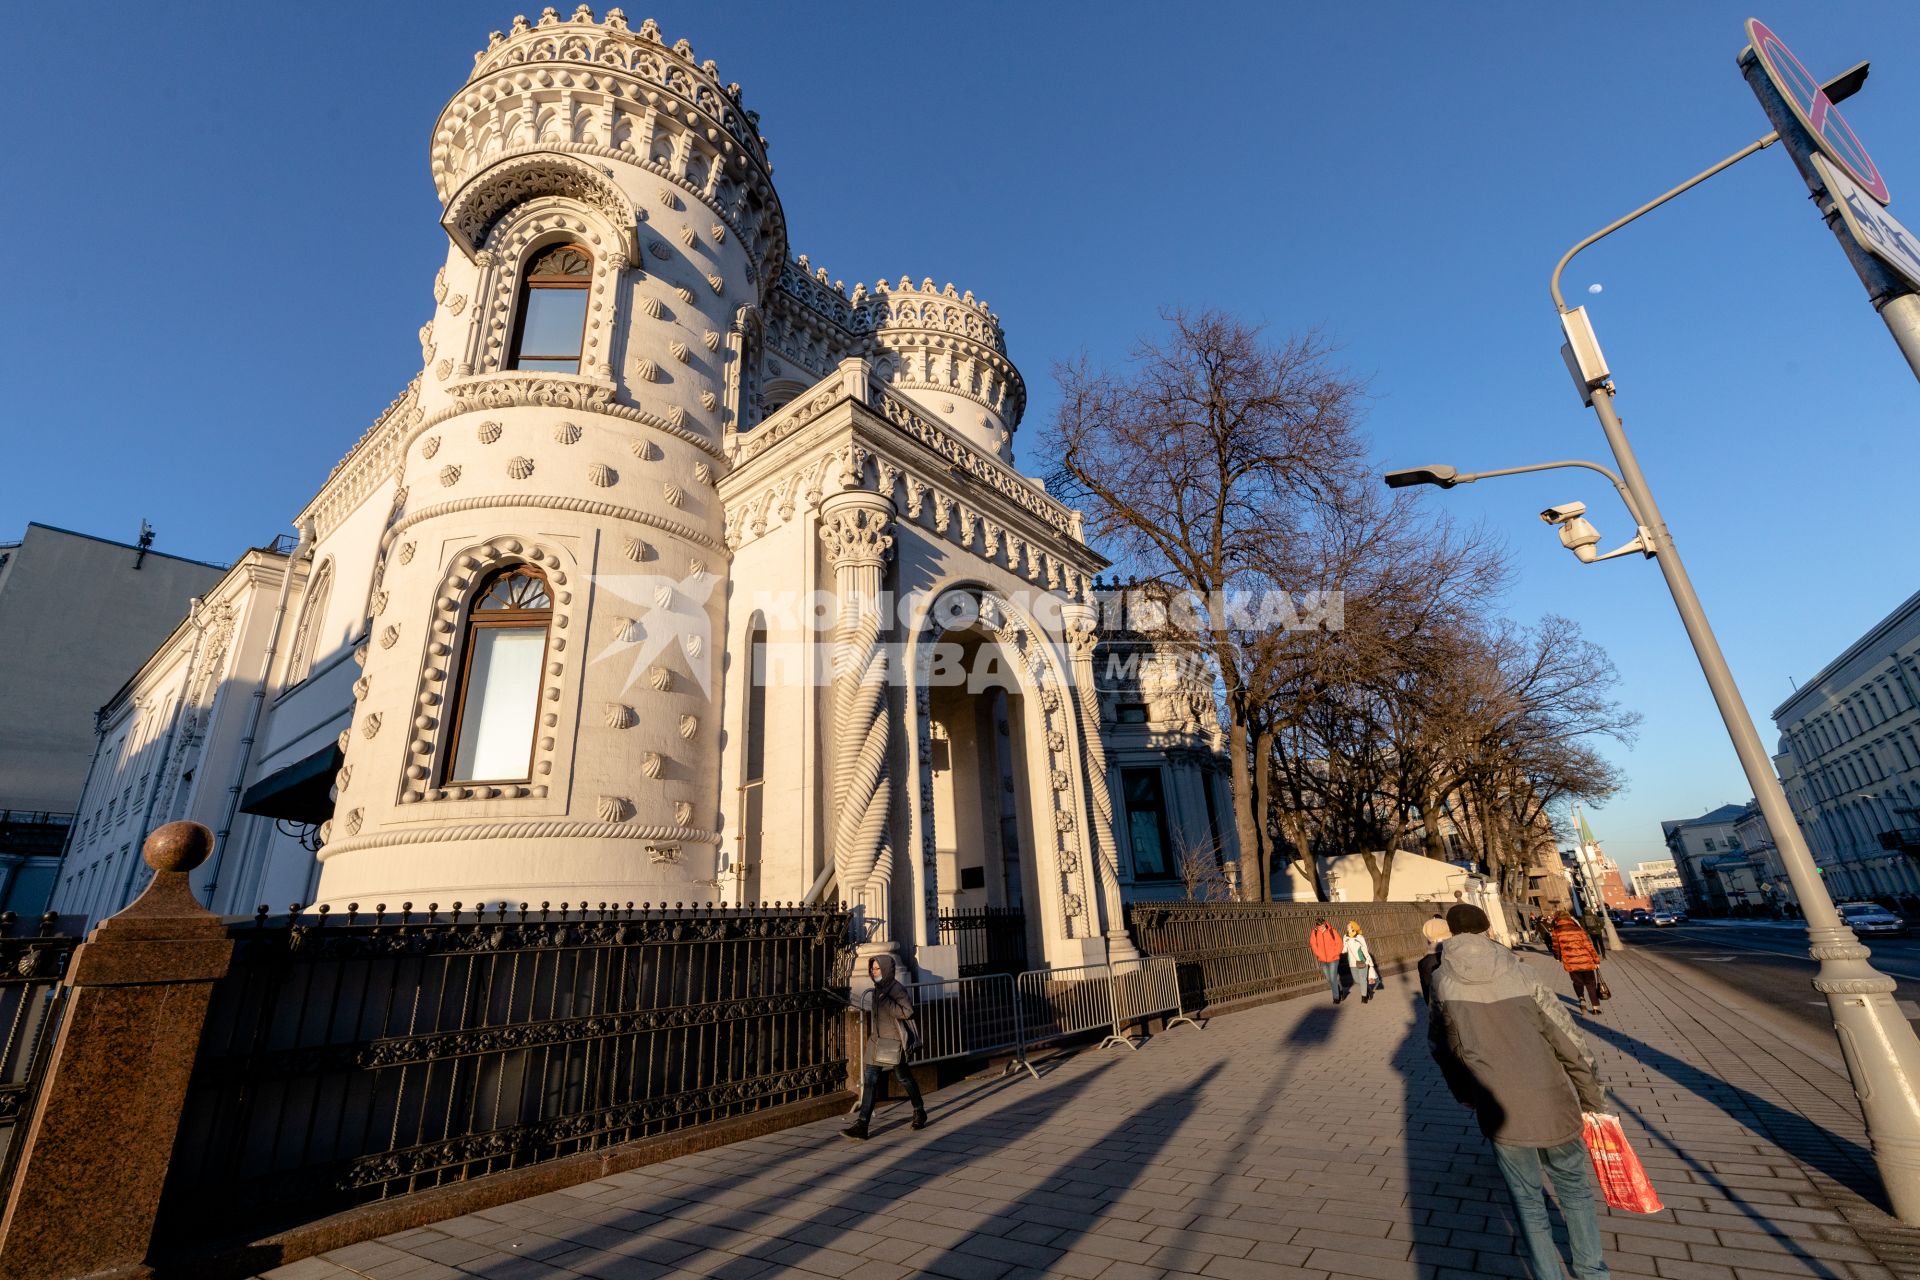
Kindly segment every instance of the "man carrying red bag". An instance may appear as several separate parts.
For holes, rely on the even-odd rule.
[[[1588,1047],[1564,1007],[1511,952],[1488,938],[1489,918],[1480,908],[1460,903],[1447,912],[1446,922],[1452,932],[1434,976],[1428,1031],[1431,1050],[1456,1100],[1475,1110],[1482,1132],[1490,1140],[1524,1232],[1536,1276],[1560,1277],[1561,1265],[1542,1186],[1542,1172],[1552,1181],[1568,1233],[1574,1280],[1605,1280],[1611,1273],[1604,1262],[1583,1115],[1602,1111],[1604,1097]]]

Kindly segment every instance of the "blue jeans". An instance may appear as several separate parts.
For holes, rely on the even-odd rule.
[[[1340,960],[1319,962],[1335,999],[1340,999],[1343,993],[1340,977]]]
[[[1611,1275],[1604,1260],[1591,1179],[1591,1158],[1583,1139],[1554,1147],[1538,1148],[1493,1144],[1495,1155],[1522,1226],[1535,1275],[1550,1280],[1560,1280],[1562,1263],[1553,1235],[1542,1184],[1542,1171],[1552,1181],[1569,1237],[1575,1280],[1606,1280]]]

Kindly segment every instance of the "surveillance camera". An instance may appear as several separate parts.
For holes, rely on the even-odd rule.
[[[1575,515],[1560,522],[1558,533],[1563,546],[1572,551],[1583,563],[1592,563],[1597,557],[1596,548],[1601,536],[1596,528],[1588,521],[1582,517]],[[1559,510],[1569,510],[1582,505],[1576,503]]]
[[[1586,508],[1583,502],[1571,502],[1543,510],[1540,514],[1542,521],[1550,524],[1559,524],[1579,518],[1585,514]]]

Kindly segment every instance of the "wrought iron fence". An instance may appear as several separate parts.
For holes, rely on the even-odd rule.
[[[29,1126],[64,1002],[63,976],[79,938],[55,936],[59,918],[50,912],[28,924],[9,912],[0,915],[0,1026],[5,1029],[0,1045],[0,1204],[5,1204],[19,1160],[19,1149]]]
[[[1148,955],[1173,957],[1177,964],[1181,1002],[1188,1008],[1213,1007],[1247,999],[1308,988],[1321,977],[1307,944],[1315,920],[1324,916],[1343,932],[1346,921],[1359,921],[1382,967],[1419,958],[1427,948],[1419,928],[1435,912],[1432,903],[1130,903],[1129,926],[1139,948]]]
[[[938,939],[941,945],[953,945],[958,950],[958,976],[969,977],[991,974],[1017,975],[1027,968],[1026,927],[1025,913],[1018,908],[977,908],[940,911],[938,919]]]
[[[235,925],[234,969],[215,988],[170,1170],[161,1223],[170,1240],[253,1233],[371,1201],[831,1093],[845,1085],[845,1038],[831,986],[843,985],[849,921],[842,911],[806,907],[686,908],[610,906],[466,913],[297,914]]]

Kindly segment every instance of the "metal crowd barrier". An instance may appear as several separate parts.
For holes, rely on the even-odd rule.
[[[1157,1016],[1166,1016],[1168,1028],[1181,1022],[1200,1027],[1181,1007],[1175,962],[1165,956],[1106,964],[1026,971],[1017,976],[991,975],[910,984],[922,1043],[908,1058],[915,1065],[1011,1052],[1008,1072],[1022,1069],[1039,1078],[1027,1055],[1032,1046],[1104,1029],[1108,1032],[1100,1046],[1124,1045],[1137,1050],[1131,1026]]]

